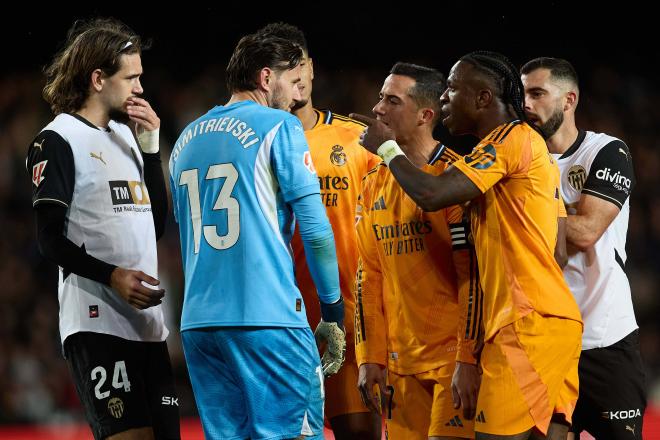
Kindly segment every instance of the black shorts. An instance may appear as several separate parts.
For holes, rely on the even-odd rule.
[[[592,349],[582,351],[579,363],[579,396],[573,416],[573,424],[571,431],[578,434],[584,429],[598,440],[617,439],[642,439],[642,431],[643,417],[646,406],[645,375],[640,354],[638,330],[635,330],[623,339],[608,347]]]
[[[178,401],[166,342],[147,342],[131,341],[111,335],[86,332],[80,332],[67,337],[64,343],[64,352],[73,376],[77,392],[83,404],[86,417],[92,429],[95,439],[99,440],[130,429],[152,426],[156,439],[180,439]]]

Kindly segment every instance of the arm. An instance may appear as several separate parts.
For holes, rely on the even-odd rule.
[[[452,166],[442,174],[436,176],[425,173],[413,165],[405,156],[394,140],[395,136],[393,131],[382,122],[357,114],[350,114],[351,117],[367,125],[367,128],[361,137],[360,144],[373,153],[377,154],[382,158],[406,193],[425,211],[434,211],[470,200],[482,194],[481,190],[463,173]]]
[[[356,276],[355,338],[356,356],[359,369],[358,386],[362,400],[371,411],[379,413],[378,399],[373,393],[374,386],[378,385],[382,397],[387,396],[386,381],[387,346],[386,339],[387,324],[385,320],[383,304],[383,286],[380,262],[378,257],[376,240],[373,235],[371,219],[367,208],[368,204],[361,195],[358,204],[357,232],[359,255],[358,270]]]
[[[619,207],[610,202],[588,194],[582,194],[577,206],[577,215],[568,215],[566,231],[566,239],[572,244],[580,250],[583,251],[594,245],[600,238],[620,211]]]
[[[166,188],[162,170],[159,149],[159,134],[160,120],[148,102],[142,98],[132,97],[129,101],[127,111],[132,122],[132,130],[143,155],[145,184],[150,197],[155,230],[157,240],[163,236],[168,209]]]
[[[563,198],[559,195],[559,190],[557,187],[558,222],[557,239],[555,246],[554,255],[556,261],[562,270],[568,262],[568,255],[566,241],[567,213]]]
[[[151,154],[147,153],[143,153],[144,167],[144,176],[145,182],[150,199],[156,236],[156,240],[160,239],[164,233],[168,210],[167,193],[161,163],[160,152]]]
[[[441,174],[436,176],[424,172],[417,168],[404,156],[396,156],[389,164],[391,171],[406,193],[425,211],[435,211],[445,207],[466,202],[482,194],[479,188],[463,173],[453,166]]]
[[[613,140],[599,151],[591,165],[589,174],[583,188],[582,193],[577,205],[576,214],[568,216],[567,225],[567,238],[568,242],[583,251],[595,244],[618,214],[629,196],[635,181],[631,156],[626,145],[621,140]]]
[[[568,261],[568,254],[566,245],[567,235],[567,217],[558,217],[558,227],[557,240],[554,252],[554,256],[556,261],[561,269],[562,269],[567,265]]]
[[[346,343],[343,324],[344,318],[344,306],[340,291],[334,236],[324,208],[317,193],[312,193],[290,202],[292,208],[298,222],[300,235],[304,248],[309,270],[316,287],[319,296],[322,319],[314,333],[319,346],[327,342],[327,347],[322,357],[323,376],[327,377],[338,372],[344,362]]]
[[[452,238],[453,258],[457,281],[459,310],[459,317],[457,329],[457,344],[456,365],[452,380],[452,394],[455,408],[463,408],[464,417],[469,420],[475,417],[477,397],[480,383],[480,376],[478,371],[474,354],[476,338],[479,332],[481,319],[480,306],[483,300],[483,295],[480,285],[478,267],[474,247],[470,242],[470,223],[459,206],[453,206],[448,209],[448,222]]]
[[[320,199],[317,194],[309,194],[293,201],[290,204],[295,215],[309,268],[318,293],[319,299],[322,304],[330,304],[338,302],[341,298],[337,265],[336,252],[333,232],[325,211]],[[341,323],[343,324],[343,317]]]

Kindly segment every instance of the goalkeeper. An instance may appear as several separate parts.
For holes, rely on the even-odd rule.
[[[303,55],[299,46],[281,38],[247,35],[240,40],[227,67],[227,84],[232,94],[228,103],[215,107],[185,128],[175,145],[169,162],[174,214],[179,225],[185,280],[185,294],[181,320],[182,340],[191,381],[206,438],[218,439],[264,439],[323,438],[323,377],[340,369],[346,344],[343,329],[344,310],[341,302],[334,237],[319,195],[320,189],[300,120],[286,111],[299,96],[300,64]],[[322,363],[306,317],[305,305],[296,283],[289,243],[297,221],[320,299],[323,319],[315,335],[320,344],[327,346]]]

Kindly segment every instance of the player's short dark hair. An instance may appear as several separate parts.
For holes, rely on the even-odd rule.
[[[525,96],[524,89],[518,70],[512,62],[504,55],[496,52],[486,51],[474,51],[460,58],[460,61],[469,63],[491,80],[494,86],[494,93],[503,103],[513,109],[518,119],[522,121],[527,121],[524,109],[524,100]]]
[[[294,25],[282,22],[277,22],[275,23],[270,23],[257,31],[257,34],[261,35],[262,37],[267,36],[279,37],[294,42],[300,46],[307,55],[309,52],[306,38],[302,30]]]
[[[113,76],[120,68],[120,60],[122,55],[140,53],[148,47],[149,43],[143,42],[139,36],[125,24],[113,18],[95,18],[88,20],[79,20],[75,22],[68,32],[66,42],[62,50],[56,54],[50,65],[45,68],[46,84],[43,90],[43,97],[50,105],[55,114],[66,112],[74,112],[80,109],[89,96],[89,89],[91,82],[91,75],[94,70],[101,69],[106,76]]]
[[[528,74],[533,71],[540,68],[544,68],[549,70],[553,78],[560,80],[569,81],[577,87],[579,85],[577,72],[569,61],[560,58],[546,57],[538,57],[527,62],[521,69],[521,74]]]
[[[436,114],[434,125],[439,119],[441,107],[440,99],[446,87],[446,82],[445,77],[442,73],[435,69],[410,63],[398,62],[390,69],[390,74],[407,76],[415,80],[415,85],[411,87],[408,93],[418,106],[427,106],[433,108]]]
[[[226,68],[227,87],[232,92],[248,91],[255,90],[258,84],[258,75],[262,68],[268,67],[278,73],[295,68],[301,61],[303,54],[300,46],[294,42],[283,38],[272,36],[265,36],[255,33],[243,37],[238,43]]]

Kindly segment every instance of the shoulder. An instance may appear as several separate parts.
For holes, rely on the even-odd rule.
[[[597,153],[604,149],[610,150],[614,152],[618,152],[619,147],[624,154],[630,154],[628,146],[620,139],[604,133],[596,133],[588,131],[587,130],[586,135],[581,147],[586,150],[590,150]]]
[[[325,125],[330,125],[333,127],[347,130],[355,132],[359,134],[367,127],[363,124],[355,120],[341,114],[335,113],[330,110],[316,110],[319,114],[320,119],[319,123]]]
[[[31,142],[28,146],[28,150],[26,162],[26,166],[33,166],[37,161],[51,159],[58,157],[72,157],[72,151],[69,142],[58,132],[52,129],[47,127],[38,134]]]

